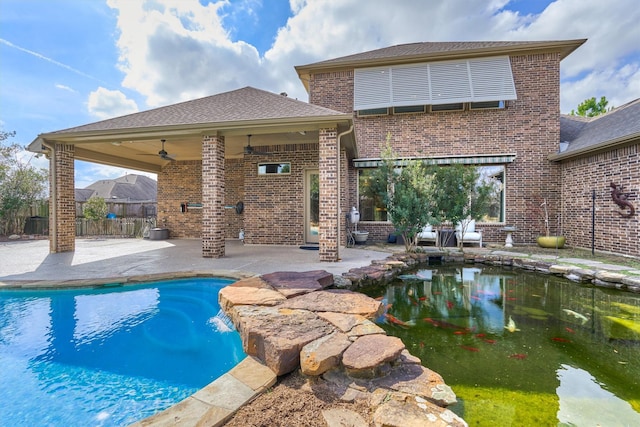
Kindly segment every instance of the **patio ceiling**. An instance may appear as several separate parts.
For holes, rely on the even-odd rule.
[[[80,160],[156,173],[161,171],[162,167],[168,164],[171,160],[161,158],[158,154],[162,147],[161,139],[165,139],[164,150],[177,161],[202,160],[202,134],[185,134],[173,132],[154,132],[154,134],[142,136],[138,135],[114,135],[97,138],[63,140],[67,138],[56,138],[56,141],[70,143],[75,146],[75,159]],[[318,131],[313,129],[294,131],[270,133],[263,133],[258,129],[248,128],[232,132],[216,132],[225,136],[225,158],[241,158],[244,154],[244,149],[248,141],[247,135],[251,134],[251,146],[259,150],[263,147],[286,144],[318,143]],[[262,152],[269,149],[262,148]]]

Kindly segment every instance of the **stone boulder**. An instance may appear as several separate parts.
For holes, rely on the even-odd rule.
[[[347,336],[340,332],[335,332],[330,335],[318,339],[304,346],[300,354],[300,364],[303,374],[307,375],[318,376],[329,370],[339,366],[342,354],[352,344]]]
[[[374,334],[385,334],[385,331],[374,323],[363,316],[356,314],[348,314],[329,312],[319,312],[318,315],[325,320],[326,320],[346,334],[351,338],[354,339],[360,336]]]
[[[455,394],[439,374],[423,366],[413,363],[404,363],[393,367],[386,376],[372,379],[369,383],[374,387],[384,388],[421,397],[430,401],[439,406],[448,406],[457,402]]]
[[[223,288],[219,291],[218,298],[219,305],[225,312],[229,312],[232,307],[238,305],[274,306],[285,301],[286,297],[273,289],[262,287],[228,286]]]
[[[346,290],[333,289],[314,292],[290,298],[280,306],[285,308],[324,312],[333,312],[349,314],[358,314],[368,318],[376,317],[382,310],[382,304],[378,301],[363,294],[353,292]]]
[[[307,344],[321,337],[331,334],[336,329],[314,313],[304,310],[283,309],[278,307],[263,307],[239,305],[233,307],[230,312],[242,339],[244,351],[249,355],[259,358],[278,376],[291,372],[299,367],[301,350]]]
[[[464,420],[451,411],[433,404],[400,394],[394,394],[390,396],[387,394],[387,399],[379,406],[374,413],[373,419],[375,427],[467,427],[468,425]]]
[[[299,272],[278,272],[262,275],[261,278],[271,286],[289,298],[295,296],[323,289],[333,285],[334,281],[333,275],[323,270],[315,270],[317,271]]]
[[[342,363],[349,375],[358,378],[372,378],[377,376],[384,370],[387,363],[396,360],[405,348],[405,346],[399,338],[376,334],[377,335],[367,335],[359,337],[343,354]]]

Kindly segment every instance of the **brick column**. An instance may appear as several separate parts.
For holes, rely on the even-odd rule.
[[[337,228],[338,220],[337,216],[338,198],[338,182],[337,178],[338,170],[337,128],[328,128],[319,130],[319,183],[320,187],[319,238],[319,251],[320,261],[329,262],[334,262],[338,261],[338,251]]]
[[[76,220],[76,212],[74,180],[74,145],[55,144],[54,153],[50,161],[50,193],[49,240],[51,253],[75,251]]]
[[[204,136],[202,142],[202,195],[203,199],[202,226],[202,256],[206,258],[222,258],[225,254],[225,217],[224,206],[225,184],[224,161],[225,141],[223,136]]]

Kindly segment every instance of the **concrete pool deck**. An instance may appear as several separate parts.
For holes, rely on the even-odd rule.
[[[239,271],[242,276],[271,273],[278,271],[300,271],[323,270],[339,275],[353,268],[369,265],[372,261],[387,258],[389,252],[364,248],[340,248],[341,261],[332,263],[319,261],[318,251],[301,249],[297,246],[243,245],[239,240],[228,240],[226,244],[226,256],[218,259],[203,258],[201,254],[201,241],[197,239],[148,240],[144,239],[77,239],[75,252],[49,254],[49,240],[24,240],[0,242],[0,286],[23,283],[49,281],[54,282],[140,276],[190,272],[209,272],[237,277]]]

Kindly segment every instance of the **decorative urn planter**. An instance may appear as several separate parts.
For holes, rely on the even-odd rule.
[[[540,247],[547,248],[563,248],[566,240],[564,236],[540,236],[537,238],[537,242]]]
[[[369,232],[367,231],[354,231],[353,234],[354,239],[357,245],[358,244],[364,244],[366,241],[368,237]]]

